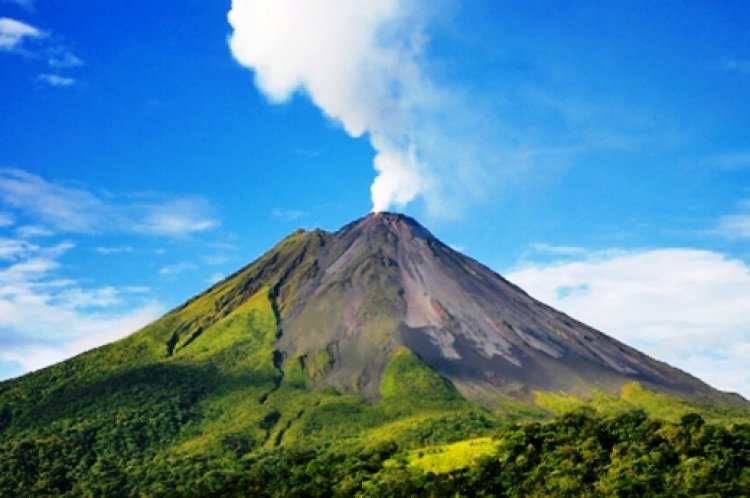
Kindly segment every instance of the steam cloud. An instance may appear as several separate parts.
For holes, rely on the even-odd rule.
[[[393,206],[402,207],[419,197],[423,198],[432,213],[440,211],[446,188],[439,180],[451,168],[452,183],[460,183],[472,175],[456,173],[458,159],[435,149],[436,145],[451,134],[436,123],[445,118],[444,99],[421,66],[425,43],[423,9],[410,0],[234,0],[228,18],[234,30],[230,38],[231,51],[239,63],[253,70],[257,87],[274,103],[282,103],[298,92],[303,92],[330,118],[340,123],[352,138],[367,135],[376,153],[373,164],[377,175],[371,187],[373,211],[383,211]],[[439,155],[442,165],[430,159]]]

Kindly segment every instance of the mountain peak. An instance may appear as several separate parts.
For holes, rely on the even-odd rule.
[[[269,257],[277,266],[280,279],[269,283],[278,302],[280,329],[277,347],[284,361],[307,363],[312,358],[327,358],[315,382],[372,399],[378,397],[381,375],[396,350],[407,348],[456,386],[463,395],[476,402],[489,403],[500,395],[526,395],[535,390],[588,394],[595,390],[616,393],[627,381],[638,381],[664,391],[711,397],[713,390],[690,376],[657,361],[537,301],[487,267],[447,247],[412,217],[397,213],[383,212],[368,214],[334,233],[300,238],[296,249],[284,248],[284,257]]]
[[[415,219],[404,214],[384,211],[385,212],[373,212],[347,225],[337,232],[337,236],[343,236],[347,237],[354,234],[368,238],[375,236],[389,234],[397,239],[402,239],[407,240],[415,238],[430,240],[437,240],[428,230]]]
[[[422,226],[416,220],[404,214],[394,212],[382,211],[380,212],[372,212],[359,220],[360,221],[371,223],[403,223],[415,226]]]

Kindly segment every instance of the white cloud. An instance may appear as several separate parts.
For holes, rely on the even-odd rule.
[[[32,38],[41,38],[45,36],[43,32],[34,26],[3,16],[0,20],[0,50],[9,51],[13,51],[19,48],[25,39]]]
[[[719,217],[716,224],[715,232],[724,237],[730,239],[750,239],[750,200],[745,200],[738,203],[738,213]]]
[[[97,346],[113,341],[135,331],[160,315],[163,307],[156,302],[136,303],[130,298],[137,293],[127,288],[119,289],[109,286],[94,288],[84,288],[77,281],[58,278],[57,273],[61,265],[58,259],[72,249],[73,244],[65,243],[44,247],[29,244],[23,241],[5,241],[3,247],[16,247],[11,252],[10,263],[0,268],[0,361],[19,363],[25,371],[38,369]]]
[[[0,17],[0,51],[23,55],[34,60],[44,60],[49,68],[56,72],[61,69],[73,68],[83,65],[83,60],[72,52],[60,41],[58,36],[26,23],[6,17]],[[73,77],[52,73],[44,73],[38,75],[34,81],[55,87],[69,87],[77,83]],[[33,2],[17,0],[12,2],[28,10],[33,10]],[[35,40],[37,43],[29,43],[25,40]]]
[[[377,174],[371,188],[373,211],[401,207],[421,197],[431,214],[451,215],[467,201],[481,197],[484,179],[481,168],[500,168],[495,148],[486,147],[479,137],[475,120],[481,120],[482,107],[466,98],[470,93],[437,85],[426,73],[424,56],[427,38],[423,30],[432,9],[427,2],[398,0],[323,0],[300,2],[293,0],[233,0],[228,20],[234,29],[229,46],[238,62],[254,71],[256,86],[274,103],[284,103],[296,93],[306,94],[330,119],[340,124],[351,137],[367,135],[376,153],[373,164]],[[487,123],[482,123],[482,135],[489,136]]]
[[[28,212],[37,218],[63,231],[78,232],[85,232],[90,231],[96,227],[103,212],[107,211],[105,204],[95,196],[87,191],[60,186],[46,181],[40,177],[20,170],[6,169],[0,169],[0,199],[10,206]]]
[[[16,232],[19,237],[25,238],[48,237],[55,235],[53,231],[43,227],[32,225],[24,225],[26,226],[21,226],[16,229]]]
[[[15,260],[24,256],[31,252],[36,251],[39,247],[22,240],[0,238],[0,260]]]
[[[59,69],[77,67],[83,65],[83,61],[76,55],[64,49],[59,49],[58,53],[54,54],[49,58],[48,63],[51,68]]]
[[[685,370],[722,389],[737,391],[750,398],[750,367],[747,363],[747,352],[750,348],[750,268],[746,263],[719,253],[701,250],[675,248],[635,252],[611,251],[591,254],[575,262],[544,264],[529,264],[507,273],[506,277],[540,300],[602,331],[655,357]]]
[[[386,48],[379,45],[377,38],[384,24],[398,19],[402,14],[398,2],[390,0],[381,1],[361,0],[348,1],[332,0],[321,0],[313,2],[299,2],[291,0],[244,0],[233,2],[228,20],[234,29],[230,42],[233,53],[240,63],[256,69],[256,80],[260,88],[275,102],[283,102],[299,89],[304,88],[310,91],[311,97],[328,115],[341,121],[346,130],[354,136],[362,135],[373,121],[383,121],[389,109],[378,110],[356,91],[360,88],[370,87],[372,100],[380,102],[387,100],[388,89],[383,87],[382,76],[377,73],[387,64],[395,63],[396,53],[389,54]],[[374,78],[369,81],[365,81],[365,72]]]
[[[125,253],[129,253],[133,252],[133,248],[129,246],[119,247],[108,247],[100,246],[93,249],[100,254],[107,255]]]
[[[59,304],[67,308],[81,309],[111,307],[122,303],[120,293],[115,287],[108,286],[91,290],[78,288],[68,288],[61,291],[55,298],[54,302]]]
[[[114,232],[173,237],[182,237],[212,229],[219,224],[212,215],[212,209],[207,201],[199,197],[187,197],[171,198],[157,194],[133,196],[111,195],[105,197],[82,189],[56,184],[25,171],[13,169],[0,169],[0,201],[34,218],[43,225],[60,232],[77,233],[93,233]]]
[[[380,176],[374,185],[373,200],[376,210],[386,209],[390,203],[411,201],[421,191],[417,185],[403,183],[416,181],[413,171],[417,163],[403,163],[403,159],[415,159],[415,155],[392,146],[387,136],[390,121],[403,111],[394,92],[405,84],[409,73],[417,73],[408,47],[399,46],[399,39],[385,40],[383,34],[387,25],[397,26],[406,14],[399,2],[392,0],[323,0],[307,2],[288,0],[234,0],[228,19],[234,30],[230,42],[232,52],[240,63],[255,70],[256,84],[272,102],[282,103],[297,91],[305,91],[311,99],[326,115],[340,123],[351,136],[358,137],[369,131],[378,154],[375,161]]]
[[[160,305],[152,303],[120,315],[114,314],[87,315],[45,305],[41,303],[33,303],[32,305],[21,307],[21,318],[40,312],[48,313],[33,329],[39,337],[39,342],[31,341],[11,345],[5,344],[0,354],[0,360],[17,363],[26,371],[33,371],[59,362],[86,351],[122,338],[136,331],[156,319],[164,311]],[[43,330],[52,330],[63,326],[68,333],[66,338],[44,334]],[[25,333],[30,331],[20,327],[20,332]]]
[[[164,235],[177,237],[205,231],[215,228],[218,222],[210,217],[211,208],[205,200],[197,197],[166,201],[159,204],[150,204],[135,206],[136,211],[141,211],[139,218],[133,225],[135,232],[153,235]]]
[[[169,265],[161,268],[158,272],[161,275],[174,275],[194,270],[198,268],[194,263],[188,262],[184,262],[171,265]]]
[[[585,254],[586,250],[583,248],[575,246],[562,246],[543,243],[532,243],[530,246],[533,251],[540,253],[561,256],[573,256]]]
[[[750,239],[750,214],[737,214],[720,217],[717,228],[719,232],[727,238],[736,239]]]
[[[37,81],[53,87],[69,87],[75,84],[76,80],[74,78],[61,76],[56,74],[41,74],[37,76]]]

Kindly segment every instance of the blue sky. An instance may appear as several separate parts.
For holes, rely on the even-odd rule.
[[[336,229],[379,205],[415,216],[442,239],[502,273],[539,298],[608,333],[722,387],[750,395],[750,233],[750,7],[745,1],[602,2],[358,0],[196,2],[183,0],[120,3],[73,0],[1,0],[0,15],[0,379],[37,368],[128,333],[250,261],[296,227]]]

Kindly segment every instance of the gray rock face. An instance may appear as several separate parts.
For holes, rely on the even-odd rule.
[[[636,380],[658,390],[709,400],[723,398],[723,394],[685,373],[653,359],[533,299],[529,295],[488,268],[444,245],[413,219],[399,214],[377,213],[359,219],[333,234],[320,231],[306,232],[298,256],[286,265],[284,276],[275,286],[280,299],[281,334],[277,345],[285,358],[309,358],[326,351],[331,365],[321,383],[376,399],[380,377],[394,349],[406,346],[452,383],[468,398],[484,404],[499,396],[529,396],[533,390],[555,390],[584,395],[595,388],[616,394],[625,382]]]

